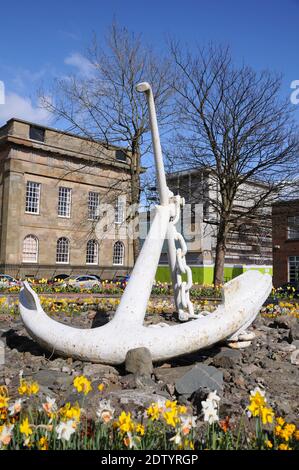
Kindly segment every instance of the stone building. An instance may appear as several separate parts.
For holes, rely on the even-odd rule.
[[[17,119],[11,119],[0,130],[0,161],[1,165],[0,208],[1,229],[0,234],[0,272],[23,278],[27,277],[45,278],[59,274],[97,274],[103,279],[110,279],[117,275],[126,274],[133,264],[133,256],[132,243],[127,238],[123,228],[124,212],[130,181],[130,173],[126,155],[121,149],[114,147],[106,148],[99,143],[71,134]],[[103,203],[109,205],[107,210],[101,213]],[[112,213],[111,217],[107,219],[107,212]],[[109,210],[109,207],[116,208],[115,212]]]
[[[278,202],[272,205],[273,247],[273,283],[275,287],[279,287],[288,282],[289,282],[299,285],[299,199],[292,200],[286,200]]]
[[[167,176],[168,185],[174,194],[179,194],[184,197],[187,204],[186,220],[182,217],[181,230],[184,234],[186,226],[190,226],[189,232],[195,233],[187,243],[188,251],[186,259],[192,270],[194,282],[210,284],[213,280],[214,264],[215,260],[216,230],[218,219],[216,207],[220,200],[219,189],[210,169],[193,169],[172,173]],[[265,187],[264,183],[253,181],[241,186],[235,200],[233,211],[234,218],[236,222],[230,231],[225,259],[224,278],[227,281],[249,269],[255,269],[272,274],[272,248],[271,225],[271,207],[265,207],[253,216],[246,216],[247,208],[253,205],[260,196]],[[167,263],[167,252],[161,258],[157,279],[166,280],[169,276],[168,268],[162,264]],[[188,209],[190,213],[190,223],[186,223],[188,216]]]

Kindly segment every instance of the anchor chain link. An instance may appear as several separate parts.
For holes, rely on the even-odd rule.
[[[175,212],[171,222],[173,226],[173,234],[176,247],[176,263],[175,282],[174,291],[175,289],[176,302],[180,320],[185,321],[193,317],[194,317],[194,308],[190,298],[190,290],[193,284],[191,268],[186,263],[187,246],[183,236],[176,228],[176,223],[179,222],[181,209],[185,204],[184,198],[177,196],[173,196],[171,199],[175,208]],[[184,274],[186,277],[186,282],[182,277]]]

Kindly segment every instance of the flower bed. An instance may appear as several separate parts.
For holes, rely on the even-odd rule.
[[[54,286],[47,284],[47,280],[42,279],[42,280],[33,282],[33,289],[39,294],[48,294],[71,293],[89,294],[116,295],[122,295],[126,283],[117,282],[113,283],[108,281],[102,281],[102,285],[87,289],[83,287],[64,286],[63,284]],[[214,288],[213,286],[201,286],[195,283],[190,293],[193,298],[198,300],[204,298],[212,298],[221,299],[221,287]],[[154,284],[152,291],[152,295],[157,296],[173,296],[172,284],[158,282]],[[20,289],[19,285],[6,288],[4,287],[0,288],[0,293],[7,294],[19,293]]]
[[[265,318],[276,318],[280,316],[287,315],[292,316],[299,319],[299,303],[294,302],[279,302],[278,304],[274,304],[272,303],[268,304],[261,309],[261,315]]]
[[[59,408],[54,399],[47,397],[43,401],[40,396],[38,383],[25,381],[20,373],[20,383],[18,389],[19,398],[12,400],[6,386],[0,386],[0,449],[35,449],[39,450],[66,449],[176,449],[250,449],[273,450],[299,450],[299,431],[293,423],[288,423],[280,416],[275,416],[273,409],[267,402],[265,391],[257,387],[250,394],[248,403],[238,424],[232,424],[228,416],[223,420],[219,420],[219,407],[220,399],[216,392],[211,392],[205,400],[201,402],[202,411],[200,416],[194,416],[192,410],[176,401],[165,400],[152,403],[146,410],[132,413],[123,410],[117,414],[110,401],[102,397],[104,385],[98,385],[99,401],[94,417],[88,417],[84,405],[84,398],[92,390],[93,384],[84,376],[77,376],[73,382],[74,389],[82,396],[81,403],[66,403]],[[252,420],[254,425],[249,427]]]
[[[115,311],[120,302],[120,298],[98,297],[71,297],[71,298],[40,296],[41,305],[48,314],[62,312],[68,315],[74,315],[86,312],[92,309],[104,312]],[[173,300],[167,299],[153,299],[148,302],[147,312],[153,314],[173,313],[174,309],[175,309]],[[8,297],[0,297],[0,314],[4,313],[12,315],[19,315],[18,306],[19,302],[18,299],[11,299]],[[215,309],[217,302],[211,303],[206,300],[199,301],[195,300],[194,305],[198,307],[200,310],[211,311]]]

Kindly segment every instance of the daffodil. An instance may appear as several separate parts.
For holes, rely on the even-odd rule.
[[[124,437],[123,441],[126,447],[130,448],[128,449],[137,448],[140,441],[140,438],[136,437],[138,436],[133,436],[131,432],[129,431],[125,437]]]
[[[5,425],[7,424],[0,426],[0,450],[3,446],[7,446],[10,442],[12,438],[12,433],[14,426],[15,425]]]
[[[86,377],[82,375],[83,376],[77,376],[74,380],[73,382],[74,386],[79,393],[83,392],[85,396],[86,395],[92,390],[91,383]]]
[[[127,413],[124,411],[122,411],[122,412],[119,416],[118,420],[114,423],[114,427],[118,428],[119,431],[123,433],[133,432],[135,426],[131,418],[131,412]]]
[[[21,395],[25,395],[30,396],[38,393],[39,389],[39,386],[37,382],[28,382],[21,378],[20,381],[20,385],[18,389],[18,393]]]
[[[49,445],[47,437],[43,436],[39,439],[38,445],[40,450],[47,450],[49,449]]]
[[[287,445],[289,444],[283,444],[283,443],[279,445],[278,448],[280,450],[286,451],[287,450],[291,450],[291,448]]]
[[[111,405],[110,400],[102,400],[99,402],[99,406],[96,412],[96,414],[99,418],[100,420],[106,424],[112,420],[114,415],[115,410]]]
[[[190,415],[191,416],[181,417],[180,420],[180,429],[183,435],[186,435],[190,433],[191,429],[196,427],[196,418]]]
[[[145,429],[144,425],[140,424],[139,422],[136,426],[136,433],[140,434],[142,437],[145,433]]]
[[[276,420],[276,421],[279,426],[283,426],[285,424],[285,420],[281,417],[277,417]]]
[[[210,424],[219,421],[218,410],[218,404],[220,400],[220,398],[217,394],[215,390],[214,392],[210,392],[206,400],[201,402],[203,412],[204,416],[204,421],[209,423]]]
[[[22,408],[22,399],[18,399],[8,408],[9,414],[10,416],[14,416],[16,414],[20,413],[20,412]]]
[[[168,425],[174,427],[178,424],[179,420],[178,416],[177,415],[177,410],[175,409],[173,409],[169,411],[165,411],[163,414],[163,417]]]
[[[77,422],[74,420],[66,420],[68,421],[63,421],[59,423],[59,424],[56,428],[57,437],[58,439],[62,439],[66,441],[69,441],[72,434],[75,433],[77,426]]]
[[[19,428],[21,433],[28,437],[33,433],[32,428],[30,426],[28,419],[28,417],[26,417],[21,423]]]
[[[74,405],[76,406],[71,406],[71,404],[69,402],[65,404],[64,407],[60,408],[59,413],[62,419],[66,421],[71,420],[77,421],[77,423],[80,419],[81,414],[81,410],[78,404]]]
[[[9,407],[8,406],[8,404],[9,398],[6,396],[0,395],[0,409],[5,408]]]
[[[268,439],[266,440],[265,441],[265,446],[270,449],[273,448],[273,443]]]
[[[273,421],[274,413],[272,409],[270,408],[265,407],[261,407],[260,412],[260,414],[262,421],[263,424],[271,424]]]
[[[153,403],[146,411],[148,417],[153,421],[158,420],[160,416],[160,410],[157,404],[155,403]]]

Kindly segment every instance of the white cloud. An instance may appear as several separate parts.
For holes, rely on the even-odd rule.
[[[72,54],[65,58],[64,62],[65,64],[73,66],[77,68],[80,75],[87,77],[91,76],[93,73],[93,66],[90,61],[83,56],[79,53],[72,53]]]
[[[21,95],[14,93],[7,93],[5,97],[5,104],[0,105],[0,125],[6,124],[5,122],[14,117],[22,119],[40,124],[49,124],[50,120],[50,115],[48,111],[40,107],[38,103],[35,105],[30,98],[21,96]]]

